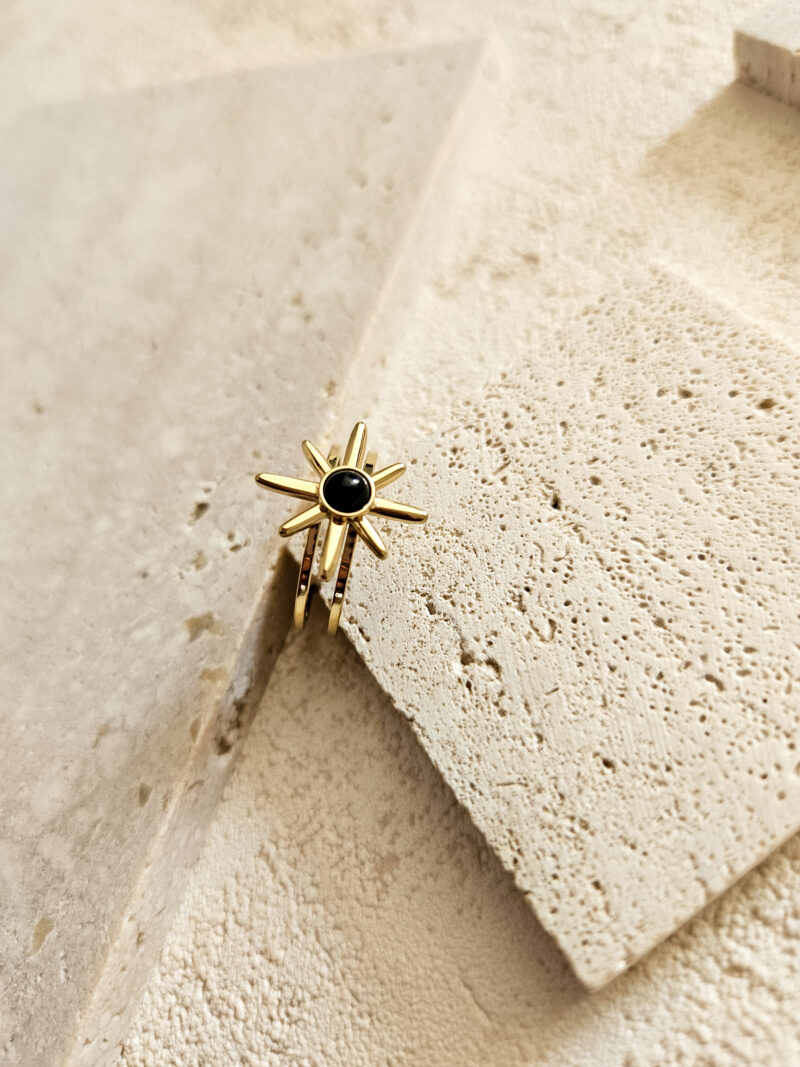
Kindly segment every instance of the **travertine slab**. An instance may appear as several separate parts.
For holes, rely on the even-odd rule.
[[[431,509],[424,531],[390,531],[390,557],[377,565],[363,553],[351,594],[348,631],[374,674],[412,724],[427,750],[588,986],[599,986],[619,973],[800,826],[800,754],[797,749],[800,628],[798,357],[763,331],[669,274],[645,271],[586,311],[566,333],[451,414],[409,475],[408,497]]]
[[[577,980],[392,706],[346,642],[307,632],[288,643],[274,673],[179,913],[118,1061],[128,1067],[170,1064],[366,1067],[392,1062],[423,1067],[793,1067],[800,1061],[799,836],[693,921],[605,990],[590,995]]]
[[[734,34],[734,49],[739,77],[764,92],[794,106],[800,106],[800,4],[795,0],[783,0],[765,7],[748,19]]]
[[[290,595],[273,536],[282,504],[259,493],[251,479],[266,454],[278,469],[295,459],[298,439],[313,434],[397,266],[398,248],[413,249],[413,227],[460,100],[475,69],[477,46],[456,45],[241,75],[54,108],[26,118],[2,132],[3,279],[0,289],[0,343],[5,367],[2,394],[5,760],[0,796],[0,1056],[4,1063],[59,1064],[80,1023],[83,1060],[93,1063],[118,1031],[159,941],[237,742],[288,623]]]

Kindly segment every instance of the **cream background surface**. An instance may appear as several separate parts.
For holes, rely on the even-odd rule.
[[[232,761],[286,633],[293,577],[273,533],[278,504],[253,489],[269,441],[271,463],[285,467],[295,454],[297,434],[312,434],[340,387],[348,361],[391,296],[391,281],[405,253],[420,263],[419,212],[435,192],[439,159],[477,65],[477,47],[466,43],[233,74],[31,108],[1,129],[3,233],[8,236],[0,298],[0,345],[5,355],[2,397],[3,623],[6,766],[0,784],[0,985],[0,1057],[11,1063],[59,1062],[81,1016],[85,1026],[116,1026],[138,981],[153,963]]]
[[[378,337],[351,372],[352,389],[328,421],[332,438],[357,417],[368,415],[388,459],[403,455],[410,442],[446,430],[441,417],[455,398],[470,396],[479,405],[480,387],[495,378],[549,373],[535,361],[543,340],[587,304],[650,261],[660,262],[791,344],[798,324],[798,114],[731,82],[731,29],[749,9],[720,6],[647,9],[593,6],[547,12],[516,4],[491,20],[498,68],[497,119],[491,128],[490,148],[465,163],[438,265],[390,345]],[[278,1012],[250,998],[234,1031],[253,1060],[439,1063],[793,1063],[798,1055],[793,1003],[798,932],[791,867],[795,840],[600,994],[588,995],[557,969],[555,949],[536,923],[531,928],[518,1001],[512,991],[518,968],[508,945],[526,941],[518,927],[505,942],[493,924],[506,907],[496,895],[496,862],[481,863],[480,891],[464,873],[458,845],[426,839],[415,864],[397,865],[397,910],[384,902],[367,934],[364,925],[374,913],[355,889],[352,906],[320,876],[314,886],[337,931],[350,930],[332,952],[312,919],[280,926],[279,939],[295,944],[288,932],[311,927],[324,949],[304,948],[265,983],[273,991],[304,990],[304,1007],[283,1026],[271,1027]],[[173,938],[143,1003],[122,1058],[137,1064],[190,1034],[196,1056],[209,1056],[207,1002],[196,975],[212,973],[227,984],[235,966],[205,964],[226,958],[226,945],[213,935],[198,894],[218,877],[220,852],[211,844]],[[230,872],[228,900],[241,904],[247,939],[273,915],[252,873]],[[364,560],[362,640],[380,641],[380,625],[364,623],[380,606],[381,567]],[[442,25],[479,26],[467,4],[438,9]],[[357,795],[388,773],[372,751]],[[224,804],[213,832],[234,836],[247,820],[226,817]],[[369,811],[381,831],[380,804],[354,800],[359,820]],[[246,995],[266,972],[258,964],[247,982],[230,986]],[[312,980],[323,956],[335,974],[322,984]],[[378,360],[384,373],[371,389],[364,370]],[[349,816],[335,837],[361,839]],[[414,13],[410,32],[426,33],[430,18]],[[293,825],[277,836],[288,851],[299,833]],[[407,952],[408,930],[419,919],[424,931]],[[288,1030],[293,1035],[277,1048],[261,1043]],[[439,883],[448,886],[442,896],[415,888]],[[401,677],[403,634],[394,645]],[[306,810],[313,826],[320,822],[312,802]],[[261,793],[255,783],[248,787],[250,805]],[[475,896],[469,906],[452,884]],[[253,861],[253,841],[239,853]],[[233,1032],[223,1019],[216,1035]],[[490,885],[493,906],[481,894]],[[249,909],[263,909],[260,923]]]
[[[498,1065],[566,1065],[794,1065],[800,1057],[800,900],[800,842],[797,838],[605,990],[587,994],[402,720],[345,642],[307,634],[291,640],[276,669],[162,957],[117,1062],[123,1067],[186,1064]]]
[[[50,104],[239,70],[490,35],[498,107],[482,150],[460,164],[435,269],[423,272],[421,294],[384,335],[377,329],[353,366],[361,391],[344,391],[330,418],[337,428],[363,413],[378,421],[387,452],[408,453],[415,439],[433,432],[445,407],[526,356],[533,338],[559,327],[642,258],[659,257],[792,344],[798,321],[798,115],[731,82],[731,28],[752,9],[748,4],[647,5],[601,2],[573,6],[483,5],[464,0],[436,4],[183,4],[70,2],[53,8],[42,2],[4,7],[0,72],[4,123]],[[515,1062],[654,1062],[793,1062],[797,1059],[795,842],[606,991],[591,999],[580,990],[444,790],[443,809],[473,844],[465,865],[452,838],[437,839],[426,822],[419,858],[405,866],[393,902],[401,918],[341,891],[335,847],[325,877],[315,856],[310,874],[337,937],[327,943],[324,932],[294,956],[264,946],[244,972],[241,953],[217,951],[238,924],[243,941],[261,946],[267,909],[279,941],[298,947],[298,931],[324,929],[303,916],[297,927],[293,867],[279,868],[278,891],[267,897],[257,856],[264,836],[249,837],[242,809],[221,807],[210,844],[126,1046],[125,1057],[144,1062],[350,1062]],[[242,844],[231,866],[225,920],[218,905],[214,854],[220,837]],[[320,804],[309,804],[287,834],[272,826],[269,847],[290,858],[301,826],[320,825]],[[111,1058],[126,1013],[78,1039],[87,1062],[95,1062],[102,1039]],[[355,814],[368,815],[356,752],[347,749],[345,772],[356,788]],[[367,776],[387,777],[399,743],[410,744],[403,725],[384,762],[374,750]],[[369,830],[351,814],[331,835],[335,842]],[[349,662],[344,684],[372,686],[355,661]],[[446,896],[417,897],[442,870]],[[408,927],[416,915],[427,915],[420,938],[409,941]],[[364,386],[369,367],[382,369],[372,394]],[[444,934],[455,926],[462,952]],[[497,932],[511,911],[510,935]],[[299,700],[307,674],[298,670]],[[134,980],[125,1012],[134,1008]]]
[[[423,534],[388,529],[393,551],[385,563],[365,559],[351,595],[347,632],[371,669],[586,984],[596,988],[617,975],[800,827],[800,753],[798,749],[800,446],[798,353],[665,270],[640,269],[582,311],[568,329],[532,348],[531,357],[449,412],[432,442],[424,442],[407,480],[432,513]]]

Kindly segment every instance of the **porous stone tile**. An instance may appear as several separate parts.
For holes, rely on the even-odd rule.
[[[800,766],[797,748],[799,487],[798,354],[683,281],[657,270],[640,272],[582,313],[571,328],[449,414],[410,472],[406,495],[432,513],[424,530],[391,530],[390,557],[383,563],[361,556],[345,626],[375,676],[407,717],[428,752],[587,985],[599,986],[618,974],[778,845],[800,824]]]
[[[698,1065],[791,1067],[800,1060],[800,904],[796,890],[800,869],[800,838],[794,838],[755,872],[605,990],[588,995],[396,711],[349,646],[308,632],[288,642],[266,692],[163,953],[116,1061],[122,1067],[248,1063],[269,1067],[303,1063],[333,1067],[368,1067],[389,1062],[437,1067],[565,1067]]]
[[[436,4],[354,0],[248,5],[232,0],[166,5],[157,0],[121,0],[111,6],[95,0],[34,1],[3,11],[0,110],[4,117],[47,101],[257,66],[484,33],[493,24],[507,59],[501,104],[479,164],[463,170],[447,208],[458,224],[413,316],[404,316],[401,344],[378,351],[362,345],[364,358],[336,397],[335,432],[366,413],[381,454],[414,452],[417,438],[434,433],[445,403],[477,391],[482,379],[517,361],[530,361],[531,339],[563,322],[634,264],[654,254],[670,259],[709,289],[790,339],[797,335],[798,258],[793,254],[800,186],[798,114],[741,84],[730,86],[730,30],[753,6],[745,0],[726,6],[706,0],[684,6],[595,1],[545,7],[503,0],[491,6],[469,0]],[[611,1043],[635,1028],[643,1039],[630,1056],[661,1063],[677,1061],[683,1047],[687,1062],[756,1062],[766,1048],[772,1063],[791,1062],[793,1046],[782,1045],[797,979],[791,973],[791,870],[785,867],[775,894],[738,904],[732,927],[708,929],[682,972],[658,972],[647,991],[619,1015],[605,1017]],[[382,1042],[420,1040],[439,1023],[439,989],[424,984],[433,933],[458,922],[440,896],[426,936],[388,959],[401,977],[406,965],[430,996],[415,1001],[407,984],[409,1015],[394,1015],[404,1003],[381,985],[371,1023],[376,1037],[366,1061],[386,1059]],[[454,885],[451,897],[468,917],[462,929],[473,975],[480,972],[491,949],[488,939],[477,946],[472,928],[488,920],[492,899],[470,911]],[[308,971],[291,968],[272,977],[288,1010],[322,963],[311,948]],[[568,1013],[576,1028],[573,1062],[602,1063],[602,1023],[595,1030]],[[671,1008],[684,1005],[686,995],[716,1015],[713,1046],[698,1054],[694,1043],[711,1016],[688,1016],[685,1034]],[[212,1007],[187,1025],[211,1063],[221,1026]],[[428,887],[423,871],[447,863],[446,852],[428,855],[424,870],[411,866],[403,894],[420,882],[419,911]],[[258,944],[265,911],[256,907],[235,945]],[[543,1034],[553,1033],[532,995],[520,1009]],[[333,1023],[322,996],[320,1011],[301,1016],[309,1030]],[[360,558],[353,586],[382,579]],[[547,1010],[561,1011],[525,973],[524,982]],[[211,972],[211,959],[200,957],[206,987],[230,981]],[[242,1003],[252,1010],[240,1029],[259,1019],[259,1006],[241,986]],[[508,973],[485,963],[495,989],[508,988]],[[511,935],[527,951],[528,913]],[[365,383],[376,382],[374,413],[362,403]],[[157,1048],[152,1062],[170,1062],[169,1044]],[[120,965],[137,967],[148,943]],[[513,939],[502,939],[505,956],[516,959]],[[271,895],[270,915],[277,916],[281,896]],[[167,993],[159,1009],[179,1011]],[[453,1027],[453,1049],[458,1049],[463,1028]],[[308,790],[325,810],[329,797]],[[348,922],[357,942],[358,911]],[[392,553],[403,532],[390,530]],[[284,462],[271,443],[262,451]],[[713,977],[725,973],[717,998]],[[401,489],[414,500],[418,486]],[[376,949],[386,957],[393,941]],[[663,1029],[647,1030],[651,1018]]]
[[[579,12],[570,6],[544,15],[529,8],[493,9],[500,36],[497,105],[485,147],[464,169],[434,267],[390,344],[364,345],[331,412],[327,439],[336,440],[356,418],[366,418],[382,458],[408,455],[417,441],[437,433],[443,414],[462,397],[474,395],[502,371],[529,361],[539,338],[563,327],[589,303],[651,258],[670,265],[697,285],[793,345],[800,330],[800,258],[796,253],[800,198],[800,114],[740,82],[731,82],[730,19],[742,19],[746,5],[724,8],[704,1],[688,9],[615,5],[613,17],[602,0]],[[650,77],[654,66],[663,73],[654,108]],[[419,10],[412,31],[427,26],[426,12]],[[449,9],[468,20],[469,1]],[[613,93],[592,92],[597,84],[613,85]],[[579,35],[567,31],[580,23]]]
[[[281,503],[258,492],[251,477],[266,457],[278,470],[293,458],[299,437],[312,435],[372,317],[391,302],[389,290],[401,254],[412,254],[420,200],[429,196],[459,103],[474,73],[477,45],[456,44],[194,82],[162,89],[79,101],[25,115],[2,130],[1,210],[5,240],[0,322],[4,367],[2,398],[5,753],[0,800],[1,981],[0,1056],[8,1064],[60,1063],[77,1030],[82,1062],[93,1063],[120,1028],[159,943],[236,747],[286,630],[292,575],[280,564],[274,534]]]
[[[734,48],[738,74],[741,79],[774,97],[793,106],[800,106],[800,6],[793,0],[783,0],[764,7],[746,20],[734,35]]]

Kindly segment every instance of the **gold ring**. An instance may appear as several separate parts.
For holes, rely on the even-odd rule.
[[[328,624],[328,633],[335,633],[339,624],[356,542],[360,537],[379,559],[387,555],[386,544],[368,516],[376,516],[412,523],[423,523],[428,517],[424,510],[378,496],[379,492],[405,473],[406,465],[397,462],[375,473],[376,454],[366,452],[367,431],[364,422],[355,425],[343,453],[337,445],[330,449],[327,457],[309,440],[302,441],[302,450],[318,478],[317,482],[279,475],[261,473],[256,476],[256,483],[272,491],[296,497],[312,503],[282,525],[278,532],[285,537],[308,529],[299,575],[294,608],[294,626],[302,629],[308,616],[311,575],[321,522],[327,519],[328,525],[321,552],[320,579],[324,582],[331,578],[338,567]]]

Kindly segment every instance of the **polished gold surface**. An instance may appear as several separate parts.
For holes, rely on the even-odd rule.
[[[271,474],[261,473],[256,476],[256,480],[259,485],[274,492],[293,496],[303,499],[315,500],[318,496],[318,484],[307,480]]]
[[[284,523],[278,532],[286,537],[308,529],[298,582],[294,613],[294,625],[300,629],[307,619],[314,556],[322,521],[327,519],[328,525],[323,542],[319,569],[321,581],[327,581],[337,572],[327,632],[334,633],[338,626],[356,544],[360,538],[377,557],[384,558],[387,553],[386,544],[369,516],[411,523],[425,522],[427,513],[419,508],[377,496],[377,492],[401,477],[407,468],[403,463],[395,463],[374,473],[376,459],[374,451],[367,454],[367,428],[362,421],[354,426],[343,452],[337,445],[331,448],[327,458],[310,440],[303,441],[302,450],[319,481],[313,481],[266,473],[257,474],[256,483],[269,490],[313,502]],[[369,494],[358,501],[359,507],[351,511],[338,510],[325,493],[325,483],[334,470],[348,468],[352,475]],[[334,498],[332,480],[329,495]]]
[[[320,576],[322,581],[326,581],[332,576],[334,569],[337,565],[344,543],[348,527],[344,521],[332,517],[329,522],[322,550],[320,565]]]
[[[375,487],[376,491],[381,489],[395,481],[404,474],[407,468],[405,464],[401,463],[395,463],[375,473],[372,479]]]
[[[363,463],[366,450],[366,425],[362,422],[358,422],[354,427],[352,431],[345,450],[342,462],[342,467],[361,467]]]
[[[309,529],[299,573],[294,608],[294,628],[302,629],[308,616],[311,585],[311,574],[315,550],[319,532],[319,525],[315,525]]]
[[[427,513],[421,509],[408,505],[378,497],[375,497],[371,510],[376,515],[410,523],[423,522],[427,519]]]
[[[320,526],[318,522],[309,528],[298,577],[293,620],[294,628],[303,629],[309,613],[311,585],[311,575]],[[302,447],[310,463],[323,474],[338,464],[340,456],[340,446],[332,446],[326,460],[315,446],[308,441],[304,441]],[[280,530],[281,534],[287,523]]]
[[[310,464],[320,477],[324,477],[332,468],[331,462],[325,458],[312,442],[308,440],[304,440],[302,444],[303,451]]]
[[[380,535],[377,530],[368,518],[364,517],[359,519],[354,520],[352,524],[358,534],[364,541],[373,553],[380,558],[385,558],[387,551],[386,547]]]
[[[327,627],[328,634],[335,634],[338,628],[350,573],[354,551],[358,538],[358,532],[351,526],[348,531],[332,598]],[[376,455],[373,450],[367,454],[364,466],[364,471],[371,476],[376,462]]]
[[[318,503],[291,518],[278,529],[281,536],[286,537],[290,536],[307,528],[318,524],[324,516],[323,508]]]

